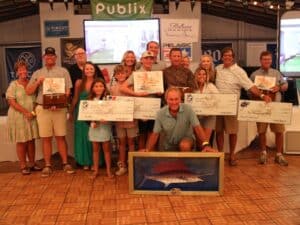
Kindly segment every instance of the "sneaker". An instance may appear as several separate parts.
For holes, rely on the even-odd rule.
[[[118,170],[118,171],[115,172],[116,175],[119,176],[123,175],[127,173],[127,167],[121,166],[120,166]]]
[[[265,153],[261,153],[258,161],[259,164],[266,164],[267,162],[267,154]]]
[[[277,163],[282,166],[288,166],[288,162],[287,161],[284,157],[283,155],[276,155],[274,162]]]
[[[52,168],[50,166],[46,166],[42,169],[41,176],[42,177],[49,177],[50,176],[52,172]]]
[[[63,168],[63,172],[64,171],[69,174],[71,174],[75,173],[75,172],[71,165],[69,164],[64,164]]]

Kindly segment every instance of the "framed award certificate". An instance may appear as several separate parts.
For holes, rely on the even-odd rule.
[[[144,71],[142,72],[133,72],[134,86],[134,91],[137,92],[157,93],[163,93],[164,91],[163,82],[163,78],[162,71]]]

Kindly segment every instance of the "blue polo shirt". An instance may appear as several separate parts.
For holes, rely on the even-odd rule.
[[[165,151],[175,146],[178,148],[178,145],[181,140],[186,137],[194,139],[193,131],[193,127],[200,125],[199,121],[196,115],[192,109],[191,106],[183,103],[181,103],[176,118],[171,115],[169,111],[169,107],[165,106],[159,110],[156,117],[155,124],[153,130],[154,133],[158,133],[162,132],[165,134],[164,145]]]

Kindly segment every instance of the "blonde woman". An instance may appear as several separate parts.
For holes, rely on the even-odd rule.
[[[208,77],[207,77],[210,82],[215,83],[216,72],[215,71],[214,66],[213,59],[210,55],[206,54],[205,54],[201,56],[200,59],[199,67],[203,68],[207,71]]]

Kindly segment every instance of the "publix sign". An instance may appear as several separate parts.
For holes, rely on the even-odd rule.
[[[93,19],[120,19],[149,18],[151,17],[152,7],[153,1],[151,0],[95,0],[91,0],[92,13]]]

